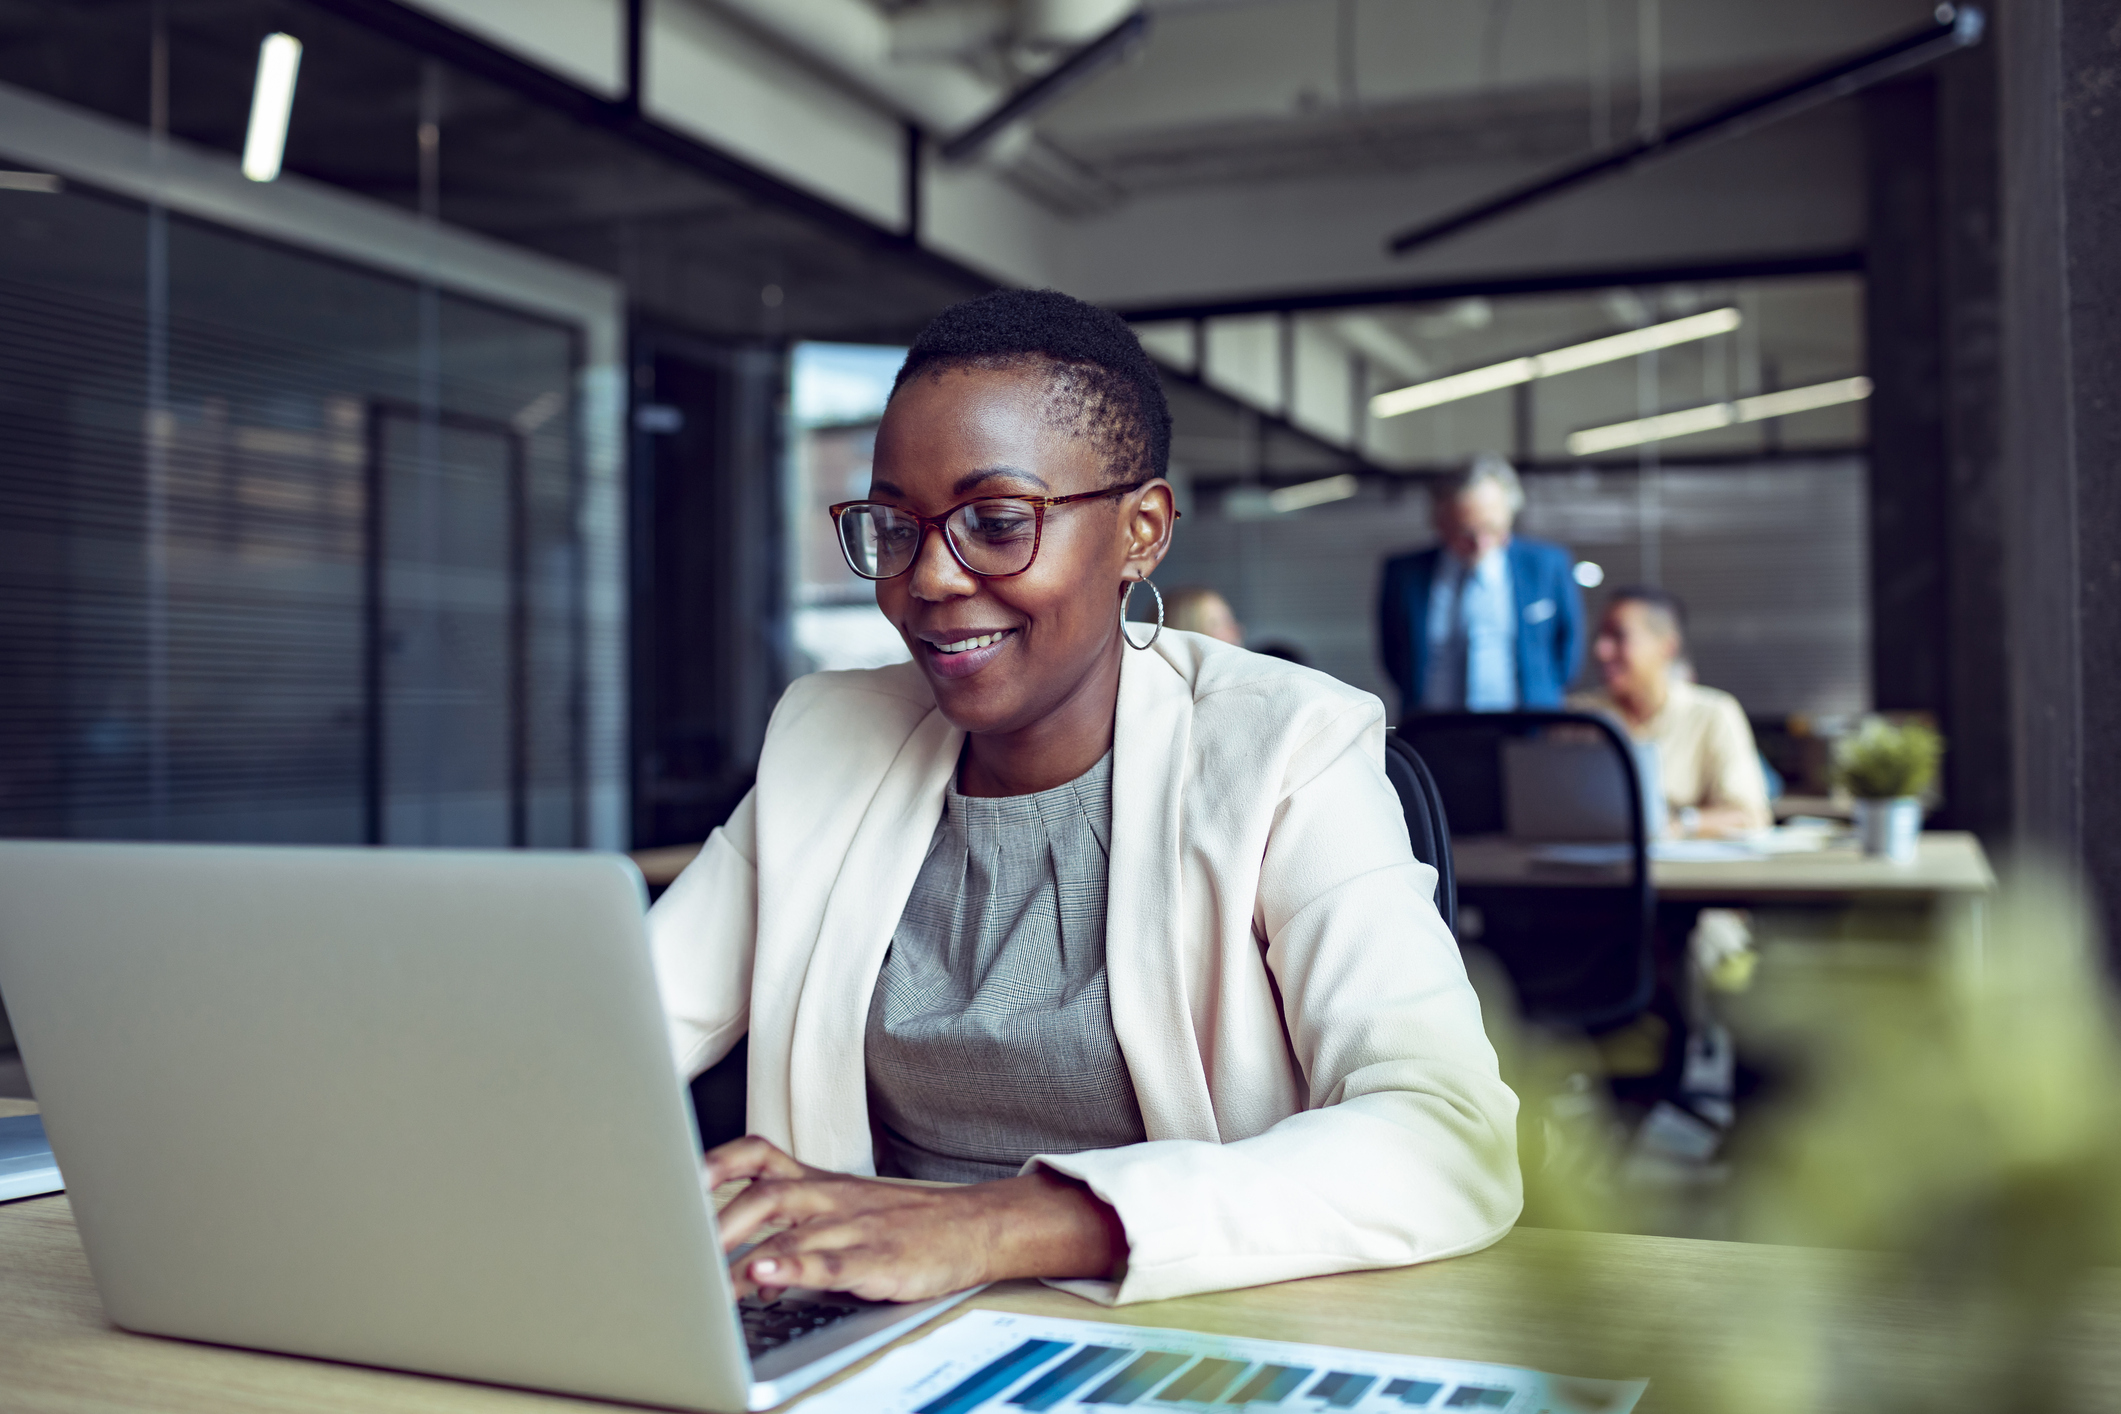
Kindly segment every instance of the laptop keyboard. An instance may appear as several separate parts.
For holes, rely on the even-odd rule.
[[[738,1301],[741,1324],[749,1353],[756,1357],[792,1340],[827,1328],[863,1309],[861,1305],[784,1296],[770,1303],[752,1295]]]

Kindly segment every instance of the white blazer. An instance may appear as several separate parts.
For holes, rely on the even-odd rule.
[[[1400,804],[1383,771],[1383,711],[1377,699],[1310,670],[1168,628],[1150,650],[1126,652],[1116,713],[1106,947],[1113,1024],[1136,1090],[1149,1142],[1033,1161],[1083,1181],[1119,1213],[1131,1250],[1122,1281],[1063,1283],[1091,1298],[1122,1303],[1461,1255],[1499,1240],[1521,1211],[1513,1094],[1503,1082],[1455,945],[1433,906],[1434,870],[1413,860]],[[863,1050],[871,990],[938,821],[964,738],[940,713],[918,668],[818,673],[792,684],[773,713],[754,789],[650,913],[650,935],[682,1072],[700,1073],[749,1032],[748,1126],[809,1164],[841,1172],[874,1173]]]

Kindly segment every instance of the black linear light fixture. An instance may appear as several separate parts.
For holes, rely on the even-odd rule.
[[[997,105],[992,111],[940,145],[940,154],[946,161],[957,162],[972,157],[1007,126],[1037,110],[1124,55],[1151,30],[1151,18],[1146,9],[1136,9]]]
[[[1693,146],[1738,136],[1851,94],[1981,42],[1986,26],[1985,14],[1975,6],[1938,5],[1933,23],[1877,48],[1842,58],[1800,77],[1731,102],[1672,129],[1648,136],[1451,214],[1401,232],[1387,240],[1387,250],[1397,256],[1597,178]]]

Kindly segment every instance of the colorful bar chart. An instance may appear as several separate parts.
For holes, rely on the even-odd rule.
[[[1008,1403],[1037,1414],[1048,1410],[1128,1354],[1127,1350],[1109,1346],[1087,1345],[1080,1348],[1065,1361],[1012,1397]]]
[[[1030,1339],[993,1361],[936,1400],[920,1407],[916,1414],[969,1414],[987,1402],[990,1397],[1016,1383],[1019,1377],[1043,1364],[1070,1345],[1065,1341]]]
[[[1543,1372],[1484,1364],[990,1311],[972,1311],[890,1353],[866,1371],[803,1402],[801,1414],[1101,1414],[1132,1408],[1175,1414],[1404,1414],[1408,1411],[1502,1410],[1504,1414],[1630,1414],[1647,1382],[1558,1378]]]

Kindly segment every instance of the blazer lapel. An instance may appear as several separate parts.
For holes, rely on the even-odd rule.
[[[797,1003],[789,1062],[791,1113],[793,1152],[805,1162],[843,1172],[873,1173],[874,1153],[866,1100],[865,1034],[871,995],[883,959],[942,814],[948,784],[959,757],[963,734],[932,709],[902,746],[864,814],[831,887]]]
[[[1106,940],[1107,971],[1113,1023],[1150,1137],[1216,1141],[1219,1135],[1192,1016],[1185,960],[1187,932],[1206,925],[1188,914],[1184,895],[1180,844],[1193,712],[1190,678],[1196,654],[1182,635],[1167,635],[1149,651],[1125,651],[1115,725]]]

